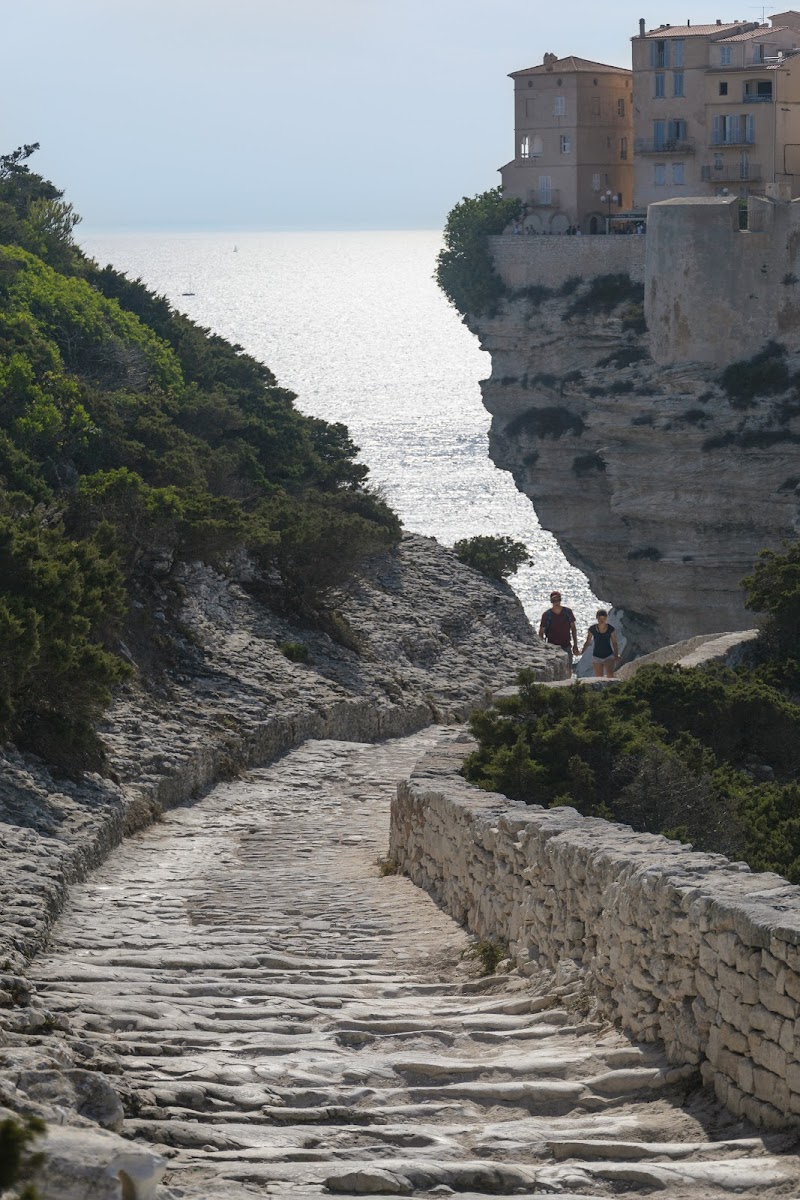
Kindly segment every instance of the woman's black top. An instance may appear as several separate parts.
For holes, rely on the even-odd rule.
[[[596,624],[588,629],[594,640],[592,653],[594,658],[603,659],[613,656],[614,653],[611,642],[611,636],[615,630],[613,626],[607,625],[606,630],[602,633]]]

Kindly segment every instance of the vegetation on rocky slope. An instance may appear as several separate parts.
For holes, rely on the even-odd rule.
[[[746,584],[749,608],[766,614],[753,665],[732,669],[717,666],[689,671],[675,666],[643,667],[632,679],[601,690],[578,687],[559,689],[537,686],[530,671],[520,675],[520,694],[473,716],[472,727],[480,746],[467,761],[465,772],[479,786],[546,807],[571,804],[582,813],[628,823],[638,830],[664,834],[747,862],[756,870],[775,870],[800,884],[800,671],[796,635],[800,613],[800,543],[782,553],[764,552]]]
[[[178,313],[141,283],[87,259],[72,241],[77,217],[58,189],[29,169],[33,145],[0,158],[0,697],[0,736],[73,768],[99,764],[102,755],[92,729],[114,686],[131,668],[119,653],[122,635],[146,625],[156,588],[162,596],[181,560],[198,559],[226,569],[247,555],[259,568],[262,592],[271,604],[307,617],[320,613],[363,556],[392,544],[399,536],[399,520],[371,488],[345,426],[303,416],[266,366]]]
[[[448,214],[444,235],[445,245],[438,257],[436,279],[447,298],[462,315],[478,316],[493,313],[507,292],[507,288],[493,266],[488,241],[489,236],[501,234],[508,224],[520,215],[522,206],[520,199],[503,197],[501,188],[497,187],[474,197],[464,197]]]

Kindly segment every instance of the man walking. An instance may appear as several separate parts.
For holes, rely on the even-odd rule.
[[[542,614],[538,635],[550,644],[561,647],[567,654],[571,670],[572,664],[572,654],[579,655],[575,616],[571,609],[561,605],[561,594],[555,591],[550,594],[551,607]]]

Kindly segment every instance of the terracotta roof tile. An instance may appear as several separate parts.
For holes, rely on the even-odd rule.
[[[588,72],[611,71],[619,73],[631,74],[630,69],[584,59],[574,56],[567,56],[547,64],[540,64],[536,66],[511,73],[510,77],[525,76],[535,74],[551,74],[555,72],[567,73],[574,72]]]
[[[724,43],[741,42],[755,39],[762,38],[768,41],[773,33],[790,32],[790,27],[786,26],[773,27],[765,25],[753,30],[743,33],[720,39],[718,43]],[[794,30],[795,33],[800,33],[800,31]]]
[[[660,40],[664,38],[681,38],[693,36],[706,36],[716,33],[720,33],[728,29],[741,29],[743,25],[754,24],[749,22],[730,22],[720,24],[672,26],[650,30],[645,33],[645,38],[656,38]]]

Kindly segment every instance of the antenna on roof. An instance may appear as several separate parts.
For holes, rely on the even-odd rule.
[[[773,9],[777,6],[774,4],[761,4],[759,5],[748,5],[749,8],[757,11],[761,11],[761,24],[763,25],[766,21],[766,9]]]

